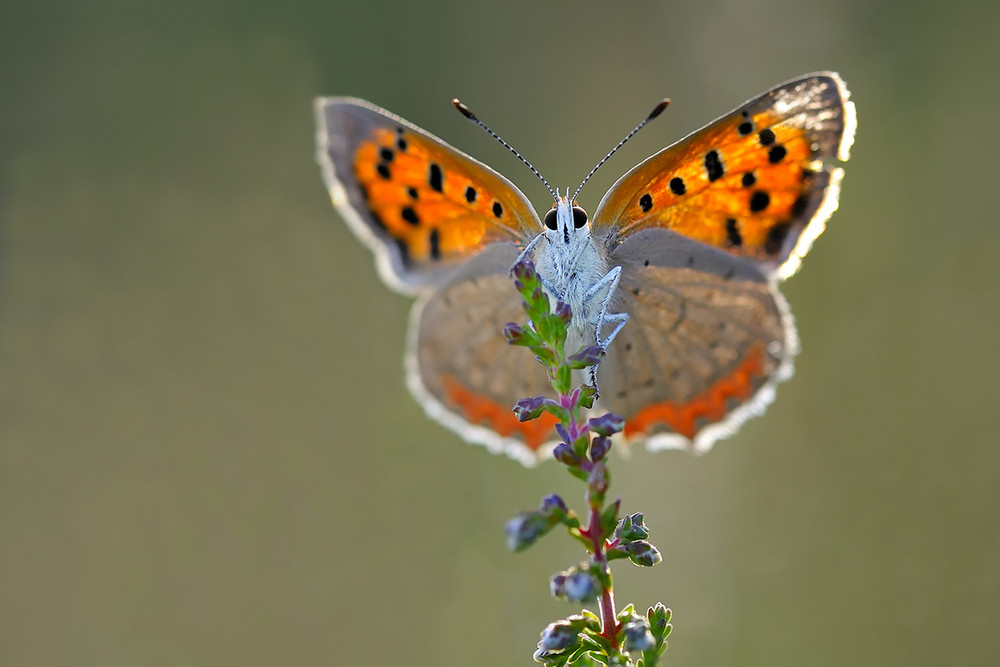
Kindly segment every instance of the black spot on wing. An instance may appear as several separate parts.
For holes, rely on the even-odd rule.
[[[429,249],[431,260],[439,260],[441,257],[439,229],[435,228],[432,228],[429,234]]]
[[[755,213],[760,212],[767,208],[770,203],[770,197],[767,192],[759,190],[754,192],[750,199],[750,211]]]
[[[775,255],[782,249],[783,244],[789,233],[791,228],[791,224],[786,222],[777,224],[769,230],[765,242],[765,250],[768,254]]]
[[[717,180],[723,176],[725,172],[720,156],[717,150],[711,150],[705,155],[704,164],[709,182]]]
[[[419,226],[420,222],[419,218],[415,210],[411,207],[407,206],[402,209],[400,214],[403,220],[409,224],[413,226]]]
[[[430,163],[428,175],[428,185],[434,190],[438,192],[443,192],[443,173],[440,165],[434,163]]]
[[[653,201],[650,194],[648,192],[640,197],[639,201],[639,205],[641,209],[644,213],[648,213],[651,209],[653,205]]]
[[[739,230],[737,220],[733,218],[728,218],[726,221],[726,226],[727,238],[730,244],[735,247],[738,247],[742,245],[743,241],[741,234]]]
[[[680,196],[686,194],[686,186],[682,178],[678,177],[675,177],[670,180],[669,185],[671,192],[675,195]]]

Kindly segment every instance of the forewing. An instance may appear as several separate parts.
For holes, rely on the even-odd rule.
[[[316,100],[318,159],[333,202],[360,238],[375,252],[382,277],[394,289],[411,293],[442,279],[450,270],[491,243],[504,240],[523,245],[542,228],[533,207],[514,185],[490,168],[395,115],[365,101],[351,98],[320,98]]]
[[[503,452],[527,465],[533,465],[548,448],[543,446],[551,437],[554,420],[547,415],[532,421],[518,422],[511,409],[518,399],[552,392],[543,369],[526,348],[509,345],[501,333],[507,322],[525,322],[525,316],[519,295],[507,273],[518,251],[507,243],[489,247],[474,258],[444,285],[417,302],[411,315],[407,362],[408,382],[411,390],[430,416],[456,432],[469,442],[486,445],[492,452]]]
[[[611,262],[623,266],[615,307],[629,313],[630,319],[611,346],[598,371],[601,392],[600,407],[621,414],[626,420],[625,436],[631,440],[646,439],[651,448],[682,447],[705,452],[716,440],[730,434],[746,419],[761,412],[773,398],[775,385],[792,374],[792,359],[799,345],[787,306],[774,284],[774,279],[762,272],[757,264],[662,229],[647,229],[634,232],[616,249]]]
[[[836,73],[811,74],[777,86],[639,164],[616,182],[599,204],[593,220],[594,233],[610,247],[641,229],[663,228],[723,250],[732,255],[760,262],[766,271],[775,271],[783,278],[792,274],[837,205],[842,169],[831,164],[831,160],[847,160],[856,125],[854,106],[843,82]]]

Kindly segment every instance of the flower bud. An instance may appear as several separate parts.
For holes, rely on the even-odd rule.
[[[564,586],[565,596],[568,601],[582,603],[596,600],[599,592],[597,583],[590,573],[579,569],[573,569],[567,574]]]
[[[639,566],[648,567],[661,562],[662,557],[657,548],[645,540],[640,540],[624,544],[620,547],[629,554],[629,558],[635,565]]]
[[[649,532],[644,523],[644,514],[640,512],[625,516],[620,522],[615,532],[617,537],[624,542],[631,542],[639,540],[644,540],[649,537]]]
[[[606,456],[612,445],[610,438],[599,436],[593,439],[591,443],[591,449],[590,456],[592,461],[597,462],[603,460]]]
[[[561,444],[557,445],[553,451],[553,457],[558,461],[568,466],[578,466],[580,461],[572,447],[562,442]]]
[[[508,521],[505,527],[508,549],[514,552],[522,550],[529,546],[548,530],[549,526],[546,521],[535,512],[523,512]]]
[[[556,494],[551,494],[543,498],[540,508],[540,511],[547,516],[552,516],[557,514],[564,515],[568,512],[568,508],[562,498]]]
[[[623,629],[624,641],[624,649],[630,652],[635,651],[646,651],[655,647],[656,641],[651,632],[648,624],[645,619],[640,619],[627,623]]]
[[[552,576],[549,583],[550,587],[550,593],[554,598],[561,599],[566,597],[565,585],[566,583],[567,577],[565,573],[560,573]]]
[[[567,362],[573,369],[584,369],[599,364],[604,354],[604,350],[599,346],[595,345],[583,349],[567,358]]]
[[[533,262],[526,258],[511,267],[511,273],[517,282],[524,284],[537,282],[539,278]]]
[[[602,436],[609,437],[623,430],[624,426],[624,419],[618,415],[612,413],[608,413],[601,416],[590,419],[587,425],[590,430]]]
[[[661,602],[658,602],[647,610],[647,618],[649,622],[651,630],[657,638],[661,640],[666,638],[670,633],[673,627],[669,624],[672,614],[670,609],[665,607]]]
[[[558,300],[553,314],[566,324],[569,324],[572,319],[572,312],[570,307],[568,304]]]
[[[535,396],[526,398],[518,399],[513,408],[514,414],[520,422],[532,420],[537,418],[545,411],[545,407],[554,401],[543,396]]]

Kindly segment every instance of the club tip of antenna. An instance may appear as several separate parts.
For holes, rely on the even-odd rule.
[[[647,117],[647,121],[652,120],[659,116],[667,107],[670,103],[670,99],[666,98],[659,102],[656,106],[650,113]]]
[[[457,98],[453,98],[452,103],[459,112],[460,112],[467,118],[474,121],[478,119],[476,117],[468,107]]]

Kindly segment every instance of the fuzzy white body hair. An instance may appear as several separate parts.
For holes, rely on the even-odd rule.
[[[572,313],[566,350],[574,350],[585,344],[606,346],[617,332],[620,326],[605,340],[601,340],[601,329],[606,324],[624,323],[628,316],[612,316],[609,320],[607,310],[617,284],[620,268],[609,269],[605,256],[594,243],[586,213],[569,201],[568,195],[558,197],[556,205],[545,217],[545,229],[533,244],[535,265],[545,290],[551,299],[562,301],[570,306]]]
[[[551,299],[561,301],[571,306],[572,320],[568,334],[567,351],[575,349],[585,342],[593,345],[595,328],[601,315],[601,302],[589,294],[608,272],[608,267],[605,259],[595,246],[588,227],[584,227],[568,245],[561,239],[554,241],[546,237],[540,244],[536,256],[536,268],[543,281],[543,286]]]

